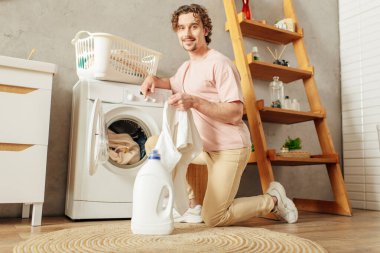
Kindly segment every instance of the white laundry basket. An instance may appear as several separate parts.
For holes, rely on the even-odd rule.
[[[85,31],[80,31],[75,36],[71,43],[75,45],[76,55],[76,68],[79,79],[92,79],[105,80],[129,83],[138,84],[142,83],[146,76],[151,75],[155,75],[157,70],[159,60],[161,53],[141,46],[120,37],[111,34],[103,33],[92,33]]]

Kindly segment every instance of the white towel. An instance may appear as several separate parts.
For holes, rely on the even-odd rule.
[[[134,164],[140,161],[140,148],[139,146],[128,133],[116,133],[108,129],[107,133],[108,135],[108,148],[109,156],[111,159],[119,164]]]
[[[188,166],[193,159],[199,155],[202,151],[203,143],[195,126],[191,110],[185,111],[180,111],[166,102],[164,106],[162,130],[155,148],[158,150],[161,155],[161,161],[164,167],[173,174],[174,198],[174,204],[177,210],[181,215],[189,208],[186,175]]]

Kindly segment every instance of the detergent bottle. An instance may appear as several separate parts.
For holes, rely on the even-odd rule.
[[[159,235],[167,235],[172,233],[174,227],[172,210],[173,208],[173,184],[171,175],[163,166],[160,159],[160,155],[157,150],[153,150],[151,154],[149,155],[147,163],[143,166],[137,174],[133,190],[133,205],[131,225],[131,229],[134,234]]]

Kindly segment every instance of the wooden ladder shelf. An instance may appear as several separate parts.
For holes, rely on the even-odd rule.
[[[296,206],[301,210],[329,213],[351,216],[352,212],[345,187],[339,162],[339,158],[334,148],[327,123],[325,111],[320,100],[314,78],[314,71],[310,64],[304,43],[303,32],[299,25],[293,6],[292,0],[283,0],[284,16],[293,19],[297,25],[295,32],[286,31],[267,24],[262,24],[254,20],[245,20],[242,14],[236,12],[235,0],[224,0],[224,6],[227,18],[226,27],[230,34],[235,58],[235,63],[241,75],[241,82],[245,103],[245,111],[255,149],[250,158],[250,163],[257,163],[263,192],[266,192],[270,182],[274,180],[272,165],[289,166],[324,164],[327,170],[335,200],[331,201],[300,199],[294,199]],[[263,128],[262,122],[268,122],[280,124],[294,124],[307,121],[313,121],[315,126],[322,152],[322,155],[313,155],[307,158],[278,156],[275,150],[268,149]],[[256,100],[253,79],[272,80],[273,76],[279,76],[282,81],[287,83],[302,79],[310,107],[311,112],[302,112],[268,107],[264,107],[264,100]],[[243,36],[278,44],[292,43],[298,63],[298,68],[281,66],[260,61],[253,61],[251,54],[246,55]]]

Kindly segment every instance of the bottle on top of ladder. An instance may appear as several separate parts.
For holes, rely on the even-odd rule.
[[[153,150],[151,154],[149,155],[147,163],[143,166],[137,174],[133,190],[133,205],[131,225],[131,229],[134,234],[159,235],[167,235],[172,233],[174,226],[173,216],[172,212],[173,208],[173,184],[171,175],[163,166],[160,159],[160,155],[157,150]]]

